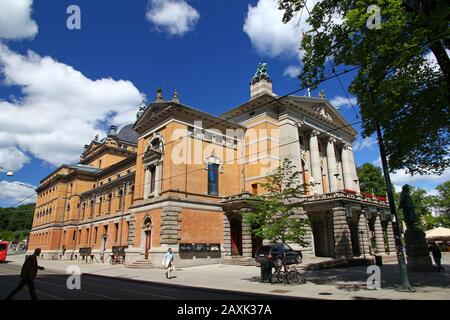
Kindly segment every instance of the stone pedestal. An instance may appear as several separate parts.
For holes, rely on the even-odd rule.
[[[425,233],[418,229],[407,229],[405,233],[406,251],[408,272],[425,272],[436,271],[436,268],[433,267],[432,262],[426,243],[425,237]]]
[[[337,260],[352,260],[353,256],[351,241],[351,236],[349,227],[347,222],[346,213],[346,209],[342,207],[333,208],[333,223],[335,246],[335,255]]]

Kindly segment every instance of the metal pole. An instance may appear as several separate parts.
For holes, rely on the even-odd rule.
[[[380,125],[378,121],[376,123],[377,136],[379,144],[380,155],[382,163],[383,170],[390,209],[391,216],[393,217],[393,221],[392,225],[394,234],[398,261],[400,272],[401,284],[398,290],[400,291],[415,292],[415,290],[411,287],[409,282],[407,269],[406,262],[403,249],[402,240],[402,234],[401,230],[399,226],[398,219],[390,177],[386,155],[384,147],[383,139]],[[371,102],[374,108],[374,102],[373,89],[371,88],[369,89]]]

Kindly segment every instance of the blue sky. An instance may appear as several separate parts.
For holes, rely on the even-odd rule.
[[[226,0],[135,0],[131,1],[81,0],[70,1],[60,0],[0,0],[0,10],[9,13],[0,18],[0,166],[16,170],[12,178],[0,171],[0,206],[12,206],[33,192],[22,184],[37,186],[39,181],[63,162],[76,162],[83,148],[97,133],[103,135],[105,125],[130,123],[134,119],[142,94],[153,100],[157,86],[163,86],[165,98],[170,98],[174,90],[178,90],[182,102],[216,115],[249,100],[249,82],[259,62],[267,62],[275,93],[282,95],[297,89],[301,86],[295,75],[301,66],[298,49],[301,31],[308,31],[305,12],[288,25],[281,24],[281,13],[275,9],[275,0],[232,1]],[[350,122],[355,122],[355,114],[337,80],[333,79],[322,84],[312,95],[317,97],[319,89],[325,90],[327,98],[340,106],[343,116]],[[367,162],[378,163],[379,155],[374,137],[363,140],[359,134],[354,146],[357,165]],[[392,177],[396,185],[411,183],[432,192],[435,185],[449,179],[448,171],[443,177],[427,176],[410,179],[408,175],[399,172]],[[76,4],[81,10],[81,30],[69,30],[66,25],[68,6]],[[355,74],[340,76],[346,88]]]

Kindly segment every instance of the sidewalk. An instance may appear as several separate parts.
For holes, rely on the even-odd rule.
[[[399,280],[398,266],[394,263],[386,263],[381,270],[381,290],[368,290],[366,284],[368,276],[366,267],[358,267],[338,268],[322,270],[304,271],[308,283],[301,285],[268,284],[259,282],[260,270],[253,266],[213,265],[180,268],[175,271],[172,279],[166,279],[162,269],[134,269],[126,268],[122,265],[116,265],[93,263],[74,263],[74,261],[62,261],[42,260],[38,263],[46,268],[48,272],[65,273],[68,266],[76,264],[80,267],[82,273],[110,277],[162,283],[168,283],[180,285],[246,292],[273,294],[298,297],[339,300],[360,299],[427,299],[450,300],[450,253],[443,253],[443,262],[447,273],[410,273],[409,277],[412,286],[416,289],[416,293],[409,293],[399,292],[395,290]],[[21,265],[24,260],[24,255],[7,257],[11,265]]]

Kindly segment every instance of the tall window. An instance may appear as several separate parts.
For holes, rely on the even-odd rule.
[[[208,163],[208,194],[211,195],[218,195],[218,174],[219,166],[218,164]]]
[[[123,190],[120,190],[118,194],[119,194],[118,201],[119,201],[118,206],[118,210],[121,210],[122,208],[122,202],[123,194]]]
[[[95,227],[94,230],[93,239],[93,243],[96,244],[97,237],[98,231],[98,227]]]
[[[118,223],[115,223],[115,242],[119,241],[118,240],[119,223],[118,225]]]
[[[154,192],[155,188],[155,180],[156,166],[150,166],[149,168],[151,180],[150,181],[149,192],[152,193]]]
[[[111,211],[112,195],[112,193],[109,193],[108,196],[108,213],[112,212]]]

